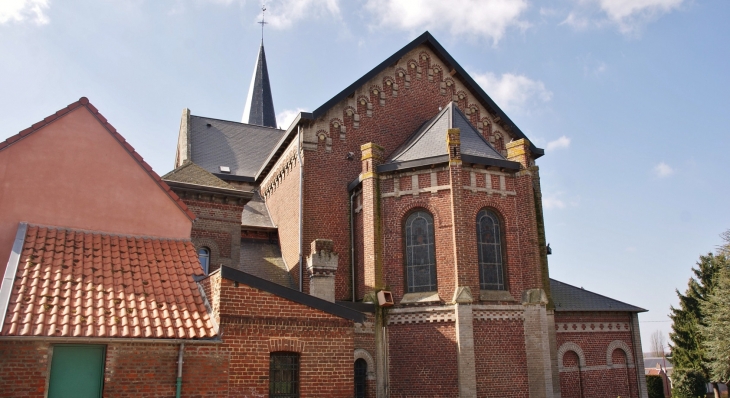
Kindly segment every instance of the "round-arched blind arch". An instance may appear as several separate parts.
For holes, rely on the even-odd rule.
[[[436,290],[436,270],[434,236],[434,227],[433,216],[426,211],[421,210],[411,213],[405,224],[406,258],[406,267],[407,293],[434,291]]]
[[[483,290],[505,290],[503,258],[504,252],[502,242],[502,230],[499,217],[492,211],[487,209],[483,209],[478,213],[476,222],[477,232],[478,257],[480,272],[480,288]]]

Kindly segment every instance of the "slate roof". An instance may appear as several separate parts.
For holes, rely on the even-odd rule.
[[[276,228],[272,221],[266,205],[258,192],[255,192],[252,198],[244,207],[242,214],[242,225],[245,226],[259,228],[269,228],[273,229]]]
[[[519,170],[519,163],[507,160],[485,140],[481,134],[473,127],[466,116],[462,113],[454,102],[451,102],[433,118],[424,124],[410,136],[408,140],[398,148],[384,164],[378,167],[379,172],[388,171],[408,167],[439,163],[448,161],[447,130],[451,128],[460,128],[461,151],[462,159],[467,162],[485,164]]]
[[[552,279],[550,279],[550,285],[552,298],[555,304],[555,311],[561,312],[568,311],[607,311],[630,312],[646,312],[647,310],[616,300]]]
[[[240,262],[241,268],[244,272],[288,288],[294,289],[294,281],[288,271],[282,256],[278,243],[263,241],[244,240],[241,241]]]
[[[171,181],[207,187],[211,187],[234,190],[238,190],[235,187],[227,183],[194,163],[190,161],[186,161],[183,165],[168,173],[162,176],[162,179],[166,181]]]
[[[179,198],[152,168],[117,131],[98,110],[97,108],[92,105],[86,97],[81,97],[79,100],[36,123],[24,130],[0,143],[0,151],[19,141],[72,111],[80,107],[85,107],[136,161],[159,186],[163,190],[167,193],[180,209],[192,220],[196,219],[195,214],[190,211],[183,201]]]
[[[50,227],[21,224],[19,231],[22,247],[15,275],[7,275],[3,283],[12,283],[7,312],[3,314],[4,323],[0,336],[83,337],[175,339],[210,339],[217,334],[193,276],[203,276],[193,244],[189,241],[125,236]]]
[[[269,78],[264,49],[263,40],[262,40],[249,89],[246,103],[242,119],[242,123],[246,123],[260,126],[277,127]]]
[[[217,177],[229,180],[233,179],[253,182],[259,170],[283,135],[285,131],[279,129],[197,116],[190,116],[191,156],[193,162]],[[230,173],[222,173],[220,166],[230,167]]]

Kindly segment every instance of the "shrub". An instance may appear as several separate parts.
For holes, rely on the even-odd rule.
[[[700,371],[693,370],[679,369],[674,371],[673,376],[673,386],[672,395],[676,398],[705,398],[707,390],[706,385],[707,381]]]
[[[663,382],[663,378],[658,375],[646,375],[646,381],[648,393],[648,398],[665,398],[664,393]]]

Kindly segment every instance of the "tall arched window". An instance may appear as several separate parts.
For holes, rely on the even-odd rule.
[[[498,216],[493,212],[484,208],[478,213],[476,222],[477,230],[478,257],[480,272],[480,286],[482,290],[506,290],[504,281],[503,252],[500,221]]]
[[[355,398],[365,398],[367,395],[367,363],[364,358],[360,358],[355,361],[354,366]]]
[[[427,211],[416,211],[407,218],[405,225],[406,253],[406,265],[407,293],[436,291],[436,270],[434,236],[433,217]]]
[[[203,270],[205,275],[208,275],[209,271],[210,250],[206,247],[203,247],[198,250],[198,253],[200,264]]]

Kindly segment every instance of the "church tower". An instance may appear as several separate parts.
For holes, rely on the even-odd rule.
[[[262,19],[259,23],[262,24],[262,39],[258,55],[248,93],[247,100],[241,122],[244,123],[268,127],[276,128],[277,126],[266,60],[265,55],[263,39],[263,26],[266,22]]]

